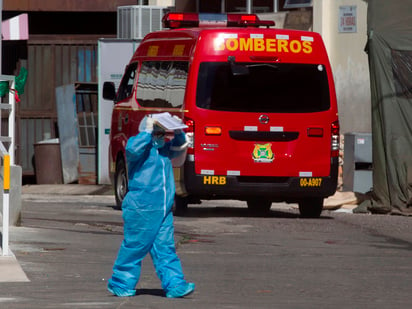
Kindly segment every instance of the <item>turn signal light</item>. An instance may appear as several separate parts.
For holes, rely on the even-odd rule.
[[[208,135],[221,135],[222,131],[221,127],[211,126],[209,128],[209,126],[205,128],[205,134]]]

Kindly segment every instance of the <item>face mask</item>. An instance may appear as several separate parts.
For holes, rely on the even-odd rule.
[[[153,146],[158,149],[163,147],[165,144],[165,134],[166,132],[161,128],[156,125],[154,126],[153,135]]]
[[[153,142],[153,146],[158,149],[163,147],[165,145],[165,141],[164,136],[165,135],[159,136],[154,135],[152,140]]]

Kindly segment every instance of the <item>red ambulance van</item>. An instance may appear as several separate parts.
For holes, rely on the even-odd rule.
[[[189,204],[209,199],[234,199],[246,201],[249,209],[262,212],[270,209],[272,202],[298,203],[302,217],[319,217],[322,211],[324,198],[334,194],[337,186],[339,143],[339,127],[337,105],[333,77],[326,50],[318,33],[270,28],[275,22],[261,20],[254,14],[217,14],[167,13],[163,19],[166,30],[148,34],[143,40],[126,68],[116,95],[113,83],[104,83],[104,97],[115,101],[110,136],[110,170],[113,174],[116,199],[119,207],[127,189],[127,175],[124,149],[128,138],[138,132],[138,126],[144,115],[167,111],[181,117],[188,126],[186,132],[191,142],[184,165],[175,169],[176,194],[175,199],[175,213],[183,213]]]

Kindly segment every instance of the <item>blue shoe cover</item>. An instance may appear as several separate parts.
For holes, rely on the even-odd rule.
[[[167,298],[180,298],[188,295],[195,291],[195,284],[193,283],[187,283],[182,285],[181,285],[174,288],[167,292],[166,295]]]
[[[119,297],[126,297],[135,296],[136,294],[136,290],[126,290],[119,287],[113,285],[109,283],[107,289],[108,287],[108,291],[115,295]]]

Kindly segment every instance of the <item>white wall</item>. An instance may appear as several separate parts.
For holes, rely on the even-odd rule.
[[[368,58],[364,50],[367,40],[367,4],[361,0],[317,0],[313,2],[313,30],[321,34],[325,43],[328,52],[334,75],[341,126],[341,133],[354,132],[371,133],[371,103]],[[356,6],[356,19],[357,33],[340,33],[338,28],[339,18],[339,6]]]
[[[113,102],[103,99],[103,85],[105,81],[110,81],[115,83],[117,90],[126,65],[139,45],[140,40],[112,39],[98,39],[98,82],[98,140],[99,142],[97,147],[98,157],[98,184],[111,184],[110,171],[114,172],[114,166],[109,166],[109,147],[110,141],[109,136],[111,125],[111,118],[113,106]]]

